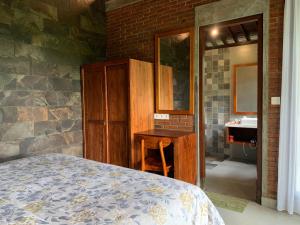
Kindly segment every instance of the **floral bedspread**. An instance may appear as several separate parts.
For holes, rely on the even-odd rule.
[[[0,224],[20,225],[47,224],[62,225],[85,224],[92,225],[96,224],[107,225],[113,224],[126,225],[224,225],[223,221],[207,196],[196,186],[172,179],[156,175],[86,160],[81,158],[57,154],[50,154],[41,156],[36,156],[0,164]]]

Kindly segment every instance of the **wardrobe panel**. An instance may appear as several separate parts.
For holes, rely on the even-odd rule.
[[[84,154],[85,158],[102,162],[107,162],[107,150],[106,139],[107,133],[106,126],[105,85],[105,79],[103,67],[96,64],[92,66],[83,67],[82,74],[83,98],[83,103],[84,111],[83,109],[84,131]]]
[[[103,125],[103,123],[95,121],[89,121],[86,123],[85,132],[85,158],[98,161],[101,162],[107,162],[106,147],[106,126]]]
[[[173,68],[169,66],[161,65],[160,66],[160,72],[161,76],[159,76],[159,84],[164,84],[160,87],[159,88],[159,100],[160,100],[159,104],[159,108],[163,109],[164,110],[174,110],[174,101],[173,74]]]
[[[128,64],[119,64],[115,65],[110,65],[106,67],[107,87],[107,96],[108,118],[108,152],[109,158],[108,162],[112,164],[121,166],[128,167],[129,156],[128,155],[128,94]]]
[[[84,87],[84,107],[86,108],[85,113],[86,119],[91,120],[99,120],[104,121],[106,116],[105,111],[105,80],[103,67],[101,68],[96,67],[94,68],[89,68],[84,70],[83,89]]]
[[[111,65],[106,67],[107,85],[107,96],[108,102],[107,100],[108,110],[108,121],[128,121],[128,94],[129,90],[128,83],[128,64],[120,64],[118,65]]]
[[[110,155],[108,156],[109,160],[108,163],[120,166],[127,167],[129,166],[128,142],[128,129],[127,124],[117,123],[112,123],[112,121],[109,125],[108,142],[110,151],[109,149],[108,154]]]
[[[139,165],[134,165],[135,159],[140,152],[135,148],[134,143],[134,134],[138,132],[149,130],[154,128],[154,90],[154,68],[152,63],[145,62],[131,59],[130,62],[130,116],[131,120],[130,129],[130,139],[131,143],[130,148],[131,150],[130,167],[138,169]]]

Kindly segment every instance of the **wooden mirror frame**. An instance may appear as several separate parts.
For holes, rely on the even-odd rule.
[[[194,40],[195,38],[194,29],[193,27],[191,28],[179,29],[161,33],[155,34],[155,82],[156,108],[155,112],[158,113],[174,114],[181,115],[193,115],[194,113]],[[160,73],[160,38],[170,36],[177,35],[183,33],[189,33],[190,35],[190,74],[189,79],[190,77],[189,103],[189,109],[187,110],[161,110],[159,109],[160,97],[160,83],[159,79]]]
[[[233,65],[233,95],[234,99],[233,102],[233,113],[239,115],[257,115],[257,112],[241,112],[237,111],[237,69],[241,67],[247,67],[254,66],[258,66],[258,64],[256,63],[249,63],[247,64],[237,64]]]

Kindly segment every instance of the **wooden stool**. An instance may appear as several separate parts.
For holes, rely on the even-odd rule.
[[[161,139],[157,142],[152,139],[147,139],[143,138],[145,139],[141,139],[141,158],[142,163],[141,164],[141,169],[142,171],[146,171],[163,172],[164,176],[168,176],[169,171],[172,166],[171,164],[167,164],[165,157],[164,150],[165,147],[169,146],[171,142],[170,139],[164,138]],[[148,155],[148,150],[151,151],[160,151],[160,158],[162,159],[158,159],[158,157],[154,157],[150,155]]]

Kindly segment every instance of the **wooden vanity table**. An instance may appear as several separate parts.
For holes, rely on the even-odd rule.
[[[225,124],[226,130],[226,139],[228,144],[240,144],[244,145],[245,144],[249,144],[256,145],[257,139],[257,122],[253,122],[253,119],[249,118],[243,118],[242,121],[247,120],[252,120],[252,123],[241,123],[237,124],[230,122]]]
[[[134,151],[131,155],[131,167],[135,169],[140,169],[141,165],[141,146],[140,148],[141,139],[146,138],[150,138],[154,141],[158,141],[162,138],[169,138],[173,144],[174,158],[174,178],[177,179],[194,184],[196,183],[196,136],[194,132],[176,131],[169,130],[153,129],[155,130],[150,130],[142,132],[135,133],[135,144]]]

